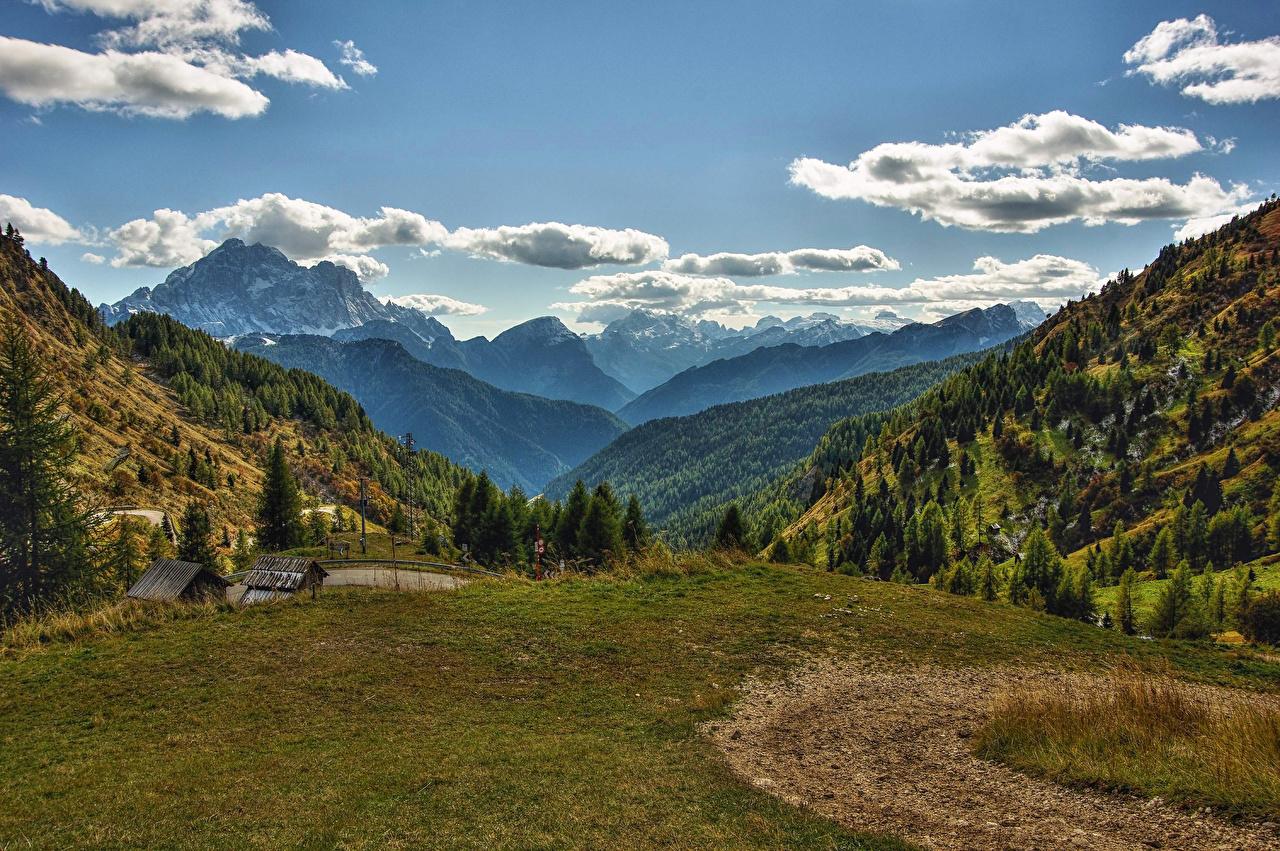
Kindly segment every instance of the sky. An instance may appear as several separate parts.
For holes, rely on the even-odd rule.
[[[229,236],[273,244],[304,265],[327,259],[354,269],[373,295],[424,307],[463,337],[494,334],[527,318],[552,313],[584,332],[640,306],[742,326],[768,314],[786,317],[823,310],[853,320],[887,309],[926,320],[977,305],[1028,297],[1048,307],[1093,289],[1123,267],[1141,268],[1164,244],[1200,233],[1261,201],[1280,186],[1280,10],[1274,2],[965,2],[954,0],[863,2],[487,2],[267,0],[0,0],[0,220],[12,220],[63,279],[97,301],[113,301],[195,260]]]

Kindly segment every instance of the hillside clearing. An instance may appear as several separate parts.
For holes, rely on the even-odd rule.
[[[901,848],[895,841],[866,838],[878,830],[870,820],[849,828],[783,802],[738,779],[697,725],[723,717],[744,677],[776,676],[815,654],[969,667],[1100,668],[1120,653],[1196,680],[1274,690],[1280,667],[1226,650],[1138,641],[1065,620],[929,591],[792,568],[750,564],[662,578],[574,580],[540,584],[477,581],[445,595],[332,589],[317,600],[234,610],[217,609],[80,644],[53,644],[0,662],[0,846],[357,847],[600,847],[624,836],[635,847]]]

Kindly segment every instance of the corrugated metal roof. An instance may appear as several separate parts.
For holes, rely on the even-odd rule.
[[[203,573],[206,580],[227,585],[226,580],[209,570],[204,565],[173,559],[156,559],[142,576],[127,592],[128,597],[158,601],[170,601],[178,599],[188,588],[195,579]]]
[[[294,595],[290,592],[256,588],[247,588],[240,599],[240,605],[245,606],[277,600],[289,599]]]
[[[301,557],[262,556],[255,560],[254,565],[241,582],[248,588],[292,592],[301,588],[309,574],[319,580],[328,575],[314,559]]]

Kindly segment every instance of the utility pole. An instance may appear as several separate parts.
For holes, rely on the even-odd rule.
[[[407,456],[405,465],[408,482],[408,533],[411,540],[415,537],[414,514],[414,475],[412,467],[415,451],[415,444],[412,432],[407,432],[404,437],[404,444]]]
[[[360,485],[360,500],[361,522],[360,542],[362,555],[367,554],[366,529],[366,512],[368,500],[367,491],[367,478],[362,476],[359,481]]]

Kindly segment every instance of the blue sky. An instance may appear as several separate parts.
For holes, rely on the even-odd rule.
[[[551,311],[584,330],[630,307],[646,306],[742,324],[768,312],[784,316],[823,310],[854,318],[884,307],[925,318],[973,304],[1024,296],[1052,303],[1125,266],[1140,266],[1191,221],[1189,232],[1280,187],[1280,21],[1274,2],[1188,3],[893,2],[689,3],[271,2],[267,0],[5,0],[0,32],[1,214],[18,222],[63,278],[100,302],[154,283],[228,234],[273,241],[302,263],[330,257],[359,269],[378,297],[417,295],[461,336],[495,331]]]

